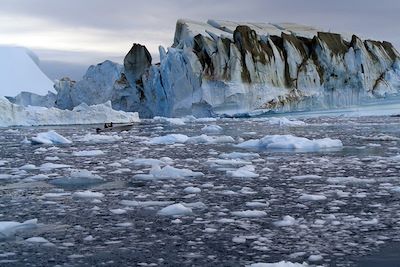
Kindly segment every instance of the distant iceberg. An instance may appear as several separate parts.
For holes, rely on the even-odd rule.
[[[4,97],[0,97],[0,126],[27,126],[50,125],[84,124],[92,124],[108,122],[121,123],[132,122],[136,122],[140,121],[137,113],[112,110],[110,102],[103,104],[89,106],[85,104],[82,104],[74,108],[72,111],[68,110],[63,110],[55,108],[35,107],[30,106],[26,107],[14,104],[10,102]]]
[[[53,87],[54,83],[41,71],[38,65],[39,63],[38,57],[31,51],[23,47],[7,46],[0,46],[0,96],[5,96],[14,97],[22,92],[29,92],[38,95],[45,95],[49,92],[55,93],[55,91]]]

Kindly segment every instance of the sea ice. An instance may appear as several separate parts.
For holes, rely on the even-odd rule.
[[[263,217],[267,215],[267,213],[263,211],[257,210],[246,210],[242,211],[235,211],[230,213],[234,216],[250,218]]]
[[[222,130],[223,132],[223,128],[217,125],[208,125],[204,126],[201,130],[202,130],[202,132],[209,134],[217,134],[221,132]]]
[[[147,180],[160,179],[182,179],[188,177],[194,177],[203,176],[204,174],[200,172],[193,172],[192,170],[186,169],[179,169],[168,165],[162,168],[161,167],[155,164],[147,175],[143,175],[139,174],[134,176],[135,178]]]
[[[35,137],[32,137],[31,140],[32,144],[71,144],[72,142],[54,131],[55,130],[51,130],[51,131],[40,133]]]
[[[201,189],[197,187],[195,187],[189,186],[191,187],[186,187],[183,191],[188,194],[193,194],[200,193],[201,191]]]
[[[7,239],[13,236],[19,231],[21,231],[33,229],[37,227],[37,219],[30,219],[32,220],[23,221],[25,222],[21,223],[14,221],[0,221],[0,240]]]
[[[78,139],[79,141],[93,143],[109,143],[118,141],[122,140],[122,137],[114,134],[113,135],[109,135],[93,134],[90,133]]]
[[[188,215],[192,214],[192,209],[187,207],[186,207],[180,203],[176,203],[168,206],[162,209],[158,212],[159,215],[170,216],[181,216]]]
[[[255,171],[255,169],[253,165],[247,165],[233,171],[227,171],[227,175],[236,178],[252,178],[259,177],[259,175],[253,171]]]
[[[71,154],[74,156],[81,157],[91,157],[95,156],[104,155],[105,153],[103,151],[99,150],[84,150],[82,151],[75,151]]]
[[[268,135],[260,139],[252,139],[241,143],[235,146],[242,148],[274,149],[293,150],[305,151],[309,152],[332,148],[341,148],[343,145],[340,140],[327,138],[321,139],[315,139],[311,140],[303,137],[298,137],[291,135]]]
[[[299,197],[299,200],[308,201],[319,201],[326,200],[327,198],[327,197],[323,195],[311,194],[304,194]]]
[[[285,216],[284,216],[282,220],[274,222],[273,224],[278,227],[284,227],[291,226],[295,224],[296,224],[296,219],[291,216],[287,215]]]
[[[80,198],[89,199],[96,198],[100,198],[104,197],[104,194],[99,192],[95,192],[87,190],[87,191],[74,192],[72,195],[74,198]]]

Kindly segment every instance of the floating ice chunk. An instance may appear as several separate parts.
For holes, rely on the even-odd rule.
[[[84,150],[80,151],[75,151],[71,154],[74,156],[81,157],[90,157],[97,156],[105,154],[103,151],[99,150]]]
[[[0,160],[0,166],[3,166],[7,164],[9,162],[6,160]]]
[[[43,194],[40,198],[55,199],[62,199],[71,195],[71,193],[62,192],[60,193],[47,193]]]
[[[234,171],[227,171],[227,175],[236,178],[253,178],[258,177],[260,176],[256,173],[254,173],[255,169],[253,165],[246,165]]]
[[[210,136],[203,134],[199,136],[195,136],[188,138],[188,140],[184,143],[195,144],[208,144],[227,143],[231,143],[235,141],[231,136]]]
[[[189,186],[191,187],[186,187],[183,191],[188,194],[193,194],[200,193],[201,191],[201,189],[197,187],[193,187]]]
[[[189,137],[185,135],[181,134],[168,134],[170,135],[155,137],[153,138],[148,141],[146,141],[146,143],[151,144],[166,144],[185,143],[189,138]]]
[[[306,263],[295,263],[284,261],[279,261],[281,262],[271,263],[256,263],[249,265],[245,266],[248,267],[306,267],[310,266]]]
[[[65,177],[57,178],[53,180],[50,181],[50,183],[58,186],[69,187],[75,187],[86,186],[101,183],[103,182],[103,178],[100,176],[96,174],[94,174],[90,171],[82,169],[72,169],[70,175]]]
[[[161,169],[159,165],[154,165],[150,171],[148,175],[136,175],[133,177],[140,179],[148,180],[157,179],[182,179],[188,177],[194,177],[203,176],[204,174],[200,172],[193,172],[192,170],[186,169],[179,169],[168,165],[162,168]]]
[[[40,170],[45,171],[49,171],[54,169],[67,168],[71,166],[69,165],[61,164],[49,163],[45,163],[40,166]]]
[[[133,164],[136,165],[140,166],[142,165],[146,166],[161,165],[166,165],[164,161],[156,159],[150,158],[138,158],[133,161]]]
[[[249,202],[246,202],[246,206],[254,208],[259,208],[268,207],[269,205],[269,203],[267,202],[262,202],[253,201]]]
[[[172,201],[144,201],[126,200],[122,200],[120,203],[123,205],[127,206],[140,207],[147,207],[158,206],[162,206],[169,205],[175,203]]]
[[[95,192],[87,190],[88,191],[82,191],[73,193],[72,197],[73,196],[75,198],[82,198],[87,199],[96,198],[100,198],[104,197],[104,194],[99,192]]]
[[[32,220],[23,221],[25,222],[21,223],[13,221],[0,221],[0,240],[8,239],[9,238],[13,236],[19,231],[29,230],[33,229],[37,227],[37,219],[30,219]]]
[[[232,242],[237,243],[244,243],[246,242],[246,238],[244,237],[233,237],[232,240]]]
[[[133,226],[133,223],[129,222],[126,222],[122,223],[117,223],[116,226],[121,227],[129,227]]]
[[[364,225],[377,225],[379,222],[379,220],[375,218],[374,218],[370,220],[366,220],[360,222]]]
[[[127,211],[125,209],[121,209],[120,208],[116,209],[110,209],[110,212],[117,215],[125,214]]]
[[[8,174],[0,174],[0,180],[7,180],[15,178],[14,175]]]
[[[302,121],[296,120],[289,120],[288,118],[284,117],[279,118],[275,117],[267,119],[269,124],[270,124],[282,126],[302,126],[306,125],[306,123]]]
[[[93,134],[89,133],[82,137],[77,140],[84,142],[97,143],[109,143],[118,141],[122,140],[122,137],[119,136],[114,134],[115,135],[107,135]]]
[[[303,137],[298,137],[290,135],[268,135],[260,139],[252,139],[241,143],[237,145],[237,147],[246,148],[270,149],[274,149],[281,150],[279,149],[290,150],[296,150],[308,152],[317,151],[325,149],[334,148],[339,148],[343,146],[342,142],[340,140],[327,138],[321,139],[315,139],[311,140]]]
[[[188,136],[181,134],[169,134],[165,136],[163,136],[155,137],[144,143],[151,144],[173,144],[177,143],[202,144],[208,144],[225,143],[229,143],[234,142],[234,139],[230,136],[210,136],[203,134],[199,136],[188,137]]]
[[[45,180],[49,179],[49,176],[44,174],[39,174],[31,176],[30,176],[24,179],[25,182],[37,181],[41,180]]]
[[[218,231],[217,229],[209,227],[208,227],[204,229],[204,232],[207,233],[214,233]]]
[[[322,255],[311,255],[308,257],[308,261],[313,262],[321,261],[323,259]]]
[[[18,169],[25,170],[35,170],[37,167],[35,165],[31,164],[27,164],[22,166]]]
[[[304,194],[298,198],[300,199],[298,200],[307,201],[322,201],[327,199],[327,197],[323,195],[311,194]]]
[[[60,158],[56,156],[52,157],[53,156],[47,156],[47,158],[46,156],[44,160],[49,161],[55,161],[60,160]]]
[[[103,179],[102,177],[96,174],[93,174],[91,171],[83,169],[72,169],[71,172],[70,177],[77,178],[97,179]]]
[[[30,237],[32,238],[25,239],[25,242],[31,243],[42,244],[50,244],[50,242],[46,239],[42,237]]]
[[[192,214],[192,209],[187,207],[186,207],[180,203],[176,203],[168,206],[162,209],[158,212],[159,215],[170,216],[181,216],[188,215]]]
[[[399,137],[391,136],[392,135],[381,134],[377,134],[379,135],[371,136],[360,136],[354,135],[353,137],[364,140],[371,141],[399,141],[400,139]]]
[[[233,152],[231,153],[224,153],[219,155],[220,158],[229,159],[241,159],[250,160],[255,158],[259,158],[261,156],[257,153],[251,153],[237,152]]]
[[[157,122],[167,123],[175,125],[180,125],[178,126],[185,125],[185,123],[184,119],[180,118],[174,118],[162,117],[156,116],[152,119]]]
[[[263,211],[255,210],[246,210],[242,211],[235,211],[230,213],[234,216],[243,217],[251,218],[262,217],[263,217],[267,215],[267,213]]]
[[[204,126],[201,130],[202,130],[202,132],[210,134],[217,134],[223,131],[223,128],[217,125],[208,125]]]
[[[352,177],[351,176],[349,177],[332,177],[327,179],[328,184],[329,183],[338,184],[360,184],[375,183],[376,181],[375,179],[369,178],[362,178],[364,179]]]
[[[284,216],[282,220],[274,222],[273,224],[278,227],[284,227],[291,226],[295,224],[296,224],[296,219],[291,216],[287,215],[285,216]]]
[[[304,175],[292,176],[291,179],[300,180],[310,180],[316,179],[320,179],[324,178],[318,175],[314,175],[310,174],[308,175]]]
[[[50,131],[41,133],[39,133],[36,137],[32,137],[31,140],[32,144],[71,144],[72,142],[64,137],[60,135],[53,130]]]

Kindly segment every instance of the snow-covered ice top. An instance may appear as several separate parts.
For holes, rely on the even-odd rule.
[[[24,91],[42,95],[48,94],[48,91],[55,92],[53,85],[54,84],[40,69],[38,65],[38,57],[31,51],[22,47],[4,46],[0,46],[0,96],[9,96],[13,97]]]

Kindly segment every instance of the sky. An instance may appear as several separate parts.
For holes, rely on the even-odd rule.
[[[148,0],[144,1],[126,0],[0,0],[0,44],[24,46],[34,51],[40,57],[42,70],[52,79],[68,76],[79,80],[89,65],[99,63],[107,59],[121,62],[133,43],[141,43],[149,49],[156,61],[158,46],[168,47],[172,44],[177,19],[182,18],[203,21],[215,19],[250,22],[292,22],[314,26],[333,32],[344,32],[355,33],[366,38],[391,41],[400,51],[400,0],[244,0]]]

